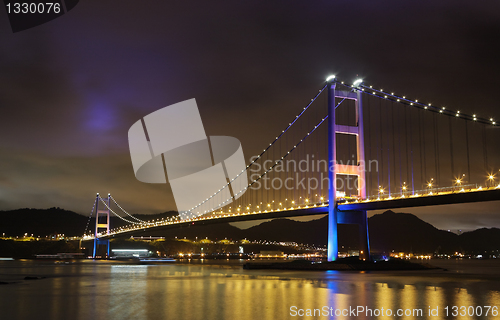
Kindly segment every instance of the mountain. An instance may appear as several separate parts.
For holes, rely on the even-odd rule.
[[[462,249],[468,252],[481,253],[485,251],[491,252],[499,249],[500,239],[500,229],[496,228],[482,228],[473,231],[467,232],[460,235],[460,244]]]
[[[195,225],[190,225],[178,228],[169,229],[156,231],[152,236],[162,236],[168,238],[181,238],[185,237],[188,239],[194,239],[197,237],[201,239],[206,238],[213,240],[219,240],[223,239],[238,240],[244,239],[245,237],[242,232],[242,230],[227,223],[220,223],[218,224],[211,224],[207,226]],[[151,234],[145,231],[145,235],[149,235]]]
[[[369,218],[369,222],[370,244],[373,251],[389,252],[394,251],[414,252],[427,253],[444,251],[445,252],[459,251],[459,236],[451,232],[440,230],[428,223],[409,213],[396,213],[389,210],[381,214],[375,215]]]
[[[24,208],[20,209],[7,211],[0,211],[0,236],[4,233],[8,236],[22,236],[25,234],[44,237],[45,236],[55,234],[63,234],[67,236],[81,236],[84,232],[89,219],[88,216],[84,216],[77,213],[59,208],[39,209]],[[167,212],[153,215],[141,215],[140,218],[147,221],[155,219],[159,219],[173,216],[176,212]],[[112,228],[123,226],[127,223],[117,217],[111,216],[110,223]],[[89,225],[91,232],[96,224],[94,218]]]
[[[247,229],[242,230],[245,237],[250,240],[262,240],[275,241],[294,242],[308,244],[324,245],[327,241],[327,220],[323,219],[314,220],[306,222],[302,222],[286,219],[275,219]]]
[[[4,233],[9,236],[23,236],[26,232],[28,235],[41,236],[45,236],[53,234],[64,234],[69,236],[82,235],[88,219],[89,218],[77,213],[59,208],[41,209],[33,209],[25,208],[21,209],[8,211],[0,211],[0,235]]]

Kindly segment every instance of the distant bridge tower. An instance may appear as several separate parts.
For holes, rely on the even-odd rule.
[[[328,261],[335,261],[338,257],[338,241],[337,224],[355,224],[359,225],[360,244],[360,259],[369,260],[370,255],[367,219],[366,211],[342,211],[338,210],[337,201],[336,182],[337,174],[348,175],[356,175],[358,183],[357,187],[359,199],[366,199],[365,159],[364,148],[363,116],[362,101],[362,94],[359,90],[356,92],[336,91],[336,83],[332,79],[327,80],[328,90],[328,156],[330,169],[329,172],[329,208],[328,231]],[[337,165],[336,148],[336,134],[355,135],[357,148],[357,163],[350,165]],[[355,104],[356,126],[342,125],[337,124],[335,118],[336,103],[335,98],[354,100]]]
[[[109,211],[111,196],[108,192],[108,198],[101,198],[97,192],[95,207],[96,212],[95,213],[96,220],[94,237],[93,258],[96,258],[98,255],[98,251],[99,245],[105,245],[107,258],[110,256],[110,240],[98,239],[98,234],[109,234],[110,228],[110,209]],[[102,204],[101,201],[102,200],[106,205]],[[104,207],[101,210],[100,207]]]

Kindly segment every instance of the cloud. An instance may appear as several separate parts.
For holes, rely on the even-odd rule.
[[[132,213],[157,213],[175,209],[175,203],[171,195],[168,185],[145,184],[136,180],[132,168],[129,154],[119,154],[95,157],[50,157],[34,153],[14,153],[1,149],[0,165],[2,176],[0,183],[0,209],[4,210],[22,207],[44,208],[53,207],[59,207],[85,214],[90,213],[97,192],[104,196],[108,191],[128,211]]]

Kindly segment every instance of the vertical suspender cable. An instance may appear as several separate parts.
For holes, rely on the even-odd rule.
[[[315,143],[312,154],[316,154],[316,161],[313,160],[313,165],[315,161],[317,164],[317,160],[321,159],[319,151],[319,139],[320,135],[321,134],[317,133],[316,134],[315,140],[314,138]],[[319,168],[314,168],[316,169],[311,171],[313,171],[313,175],[318,179],[318,184],[316,189],[316,193],[319,195],[315,199],[317,203],[321,194],[320,179],[319,172]],[[319,107],[318,105],[315,109],[315,115],[314,119],[318,119],[319,111]]]
[[[482,127],[482,132],[483,150],[484,164],[484,168],[487,173],[489,173],[488,163],[487,152],[487,140],[485,130],[485,125],[481,125]]]
[[[405,148],[406,166],[406,180],[409,181],[409,165],[408,146],[408,135],[407,116],[407,108],[404,108],[404,120],[405,138]]]
[[[380,177],[381,173],[383,176],[383,152],[382,131],[382,101],[380,98],[379,103],[379,133],[380,133],[378,141],[379,142],[378,147],[378,158],[380,162],[380,168],[377,175],[378,183],[377,189],[379,190],[379,189],[381,185],[380,181]]]
[[[435,164],[435,168],[436,182],[439,187],[440,184],[439,163],[439,154],[438,141],[439,143],[438,136],[438,131],[436,118],[436,114],[433,115],[434,136],[434,142]]]
[[[468,126],[468,120],[464,119],[465,123],[465,127],[466,143],[467,160],[468,178],[468,182],[470,183],[472,182],[471,180],[470,169],[469,152],[469,143]]]
[[[396,191],[394,192],[397,192],[396,183],[396,176],[397,178],[396,171],[396,158],[395,139],[395,128],[396,126],[394,122],[394,115],[395,113],[394,102],[391,102],[391,120],[392,126],[391,124],[392,130],[392,145],[393,165],[393,178],[394,184],[393,193],[395,189]]]
[[[270,187],[272,190],[272,198],[270,202],[273,209],[275,209],[273,202],[275,199],[275,190],[273,182],[274,178],[276,178],[275,175],[277,175],[277,170],[274,170],[273,168],[274,174],[271,176],[272,178],[270,182]],[[273,155],[272,157],[273,161],[273,165],[276,164],[277,158],[276,160],[275,152],[277,148],[279,151],[280,156],[281,154],[281,145],[283,142],[281,138],[278,145],[279,146],[273,146]],[[286,137],[285,135],[285,139],[286,141]]]
[[[399,107],[396,109],[398,110],[398,114],[397,119],[399,126],[398,125],[399,130],[398,135],[398,140],[399,148],[398,146],[399,152],[399,173],[400,185],[399,187],[401,188],[403,184],[402,183],[402,174],[401,147],[401,135],[402,131],[401,129],[402,125],[400,117],[401,117],[401,112]],[[403,194],[403,189],[402,192]]]
[[[387,130],[387,136],[386,134],[387,140],[387,156],[388,166],[387,170],[388,174],[388,193],[390,197],[391,191],[391,174],[390,152],[390,147],[389,140],[390,142],[389,134],[389,130]],[[386,123],[389,124],[389,112],[386,112]],[[386,108],[389,109],[389,107]]]
[[[297,148],[299,148],[298,153],[300,160],[305,159],[304,157],[306,148],[306,144],[302,144]],[[303,136],[304,129],[304,124],[305,120],[303,118],[302,120],[299,129],[300,129],[299,133],[299,137],[294,141],[300,141],[302,135]],[[297,168],[298,173],[299,171],[300,179],[303,179],[305,175],[306,177],[306,172],[302,172],[301,168]],[[303,191],[305,192],[303,193],[307,200],[308,197],[309,199],[309,189]],[[285,201],[289,198],[285,196]]]
[[[420,157],[420,178],[421,188],[424,186],[426,173],[424,173],[424,168],[425,150],[422,144],[422,135],[423,135],[421,115],[421,110],[417,110],[418,116],[418,129],[419,143],[420,153],[419,151]]]
[[[414,195],[415,191],[414,184],[414,180],[413,161],[413,136],[412,125],[412,121],[410,121],[410,127],[409,125],[410,133],[410,146],[411,164],[411,171],[412,195]]]
[[[452,119],[453,118],[449,117],[449,126],[450,144],[450,155],[451,173],[451,179],[455,178],[454,177],[455,170],[454,169],[453,149],[453,143],[452,124]]]
[[[349,162],[350,164],[352,159],[351,154],[351,145],[350,140],[351,142],[351,137],[350,135],[346,135],[345,138],[347,138],[348,150],[347,159],[347,163],[345,164],[349,165]],[[345,123],[349,126],[351,125],[350,112],[350,110],[349,105],[346,106],[347,110],[347,116],[346,121]],[[352,196],[351,191],[351,189],[347,190],[347,183],[344,183],[344,192],[346,196],[348,195],[349,197]],[[347,174],[345,178],[350,182],[350,176],[348,175]],[[349,182],[349,186],[350,188],[350,184]]]
[[[371,172],[371,168],[368,168],[368,163],[370,162],[371,158],[371,149],[372,151],[371,142],[371,126],[370,122],[371,120],[370,113],[370,109],[369,105],[364,105],[366,106],[367,120],[366,124],[367,130],[368,135],[367,136],[369,140],[368,153],[368,161],[366,161],[366,156],[365,159],[364,167],[365,171],[365,179],[369,181],[365,181],[365,186],[370,188],[366,191],[367,197],[370,193],[370,190],[373,190],[372,185]],[[367,98],[369,98],[368,95]]]

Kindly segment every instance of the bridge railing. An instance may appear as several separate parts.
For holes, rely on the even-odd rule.
[[[430,196],[437,195],[441,195],[465,192],[471,192],[485,190],[496,189],[500,188],[497,186],[484,187],[480,185],[476,184],[461,184],[459,185],[443,187],[431,187],[421,190],[409,190],[391,193],[382,193],[375,195],[370,196],[365,200],[357,200],[360,201],[378,201],[396,199],[411,197]],[[351,200],[346,202],[352,202]]]
[[[184,220],[174,217],[164,220],[148,221],[144,223],[125,226],[110,230],[109,235],[155,227],[177,224],[188,223],[203,220],[215,219],[246,215],[264,214],[274,212],[296,210],[318,207],[323,207],[329,204],[328,198],[320,201],[300,205],[296,205],[292,207],[285,207],[277,209],[263,210],[252,210],[237,212],[224,212],[218,211],[205,215]],[[444,195],[458,193],[483,191],[496,189],[500,189],[500,185],[494,185],[486,187],[476,184],[464,184],[455,186],[443,187],[427,188],[423,190],[414,190],[416,191],[407,190],[403,192],[376,195],[368,197],[367,199],[346,198],[337,200],[339,204],[358,202],[377,201],[383,201],[395,199]],[[83,240],[93,239],[94,235],[83,236]]]

